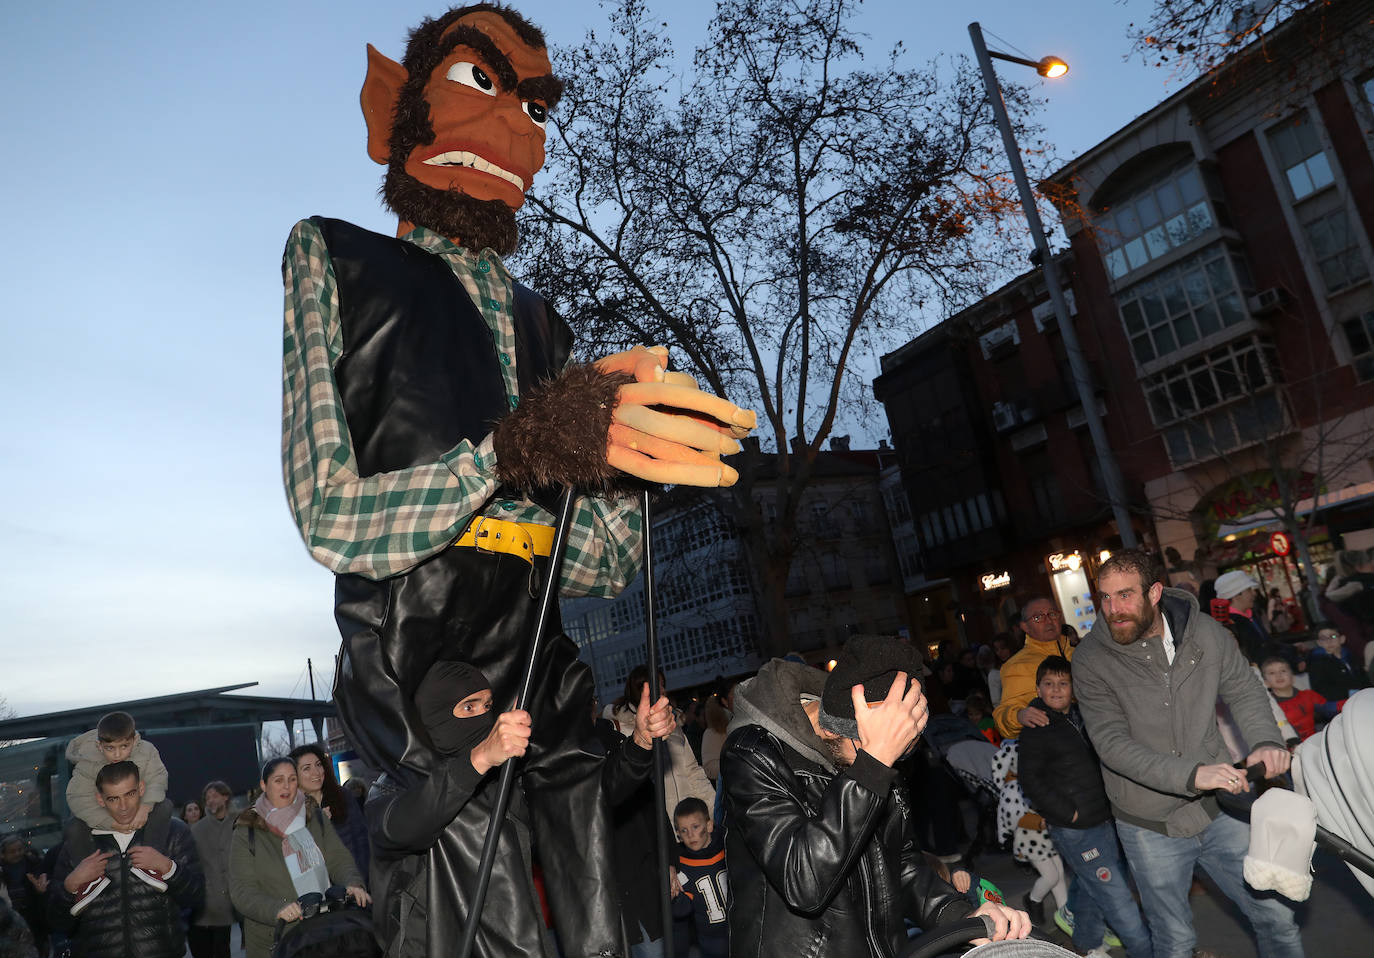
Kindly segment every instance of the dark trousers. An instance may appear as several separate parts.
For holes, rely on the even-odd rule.
[[[521,558],[451,547],[404,575],[378,582],[351,575],[336,579],[336,618],[344,637],[333,695],[350,740],[367,762],[400,778],[426,772],[433,760],[426,734],[414,711],[413,694],[428,669],[439,659],[466,661],[484,671],[500,710],[511,708],[519,688],[538,611],[536,597],[546,559],[533,567]],[[610,825],[600,781],[604,753],[594,734],[591,714],[594,688],[589,669],[577,659],[576,645],[562,633],[555,604],[541,656],[536,664],[529,710],[533,721],[530,748],[516,767],[555,925],[566,956],[622,952],[622,944],[610,845]],[[474,824],[467,841],[454,841],[468,816],[460,814],[436,849],[444,858],[441,877],[431,874],[430,935],[439,935],[438,915],[447,910],[454,928],[460,928],[466,914],[464,904],[475,881],[476,856],[487,828]],[[525,953],[536,954],[543,936],[537,903],[488,898],[478,938],[478,954],[496,954],[522,940]],[[493,873],[493,887],[528,887],[531,862],[521,859],[519,843],[503,843]]]
[[[206,926],[193,924],[187,928],[187,942],[193,958],[230,958],[231,934],[231,926]]]

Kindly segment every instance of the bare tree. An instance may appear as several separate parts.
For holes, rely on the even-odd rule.
[[[762,444],[749,447],[731,498],[768,632],[765,655],[788,649],[784,589],[796,545],[798,507],[822,445],[842,417],[859,417],[872,407],[850,362],[894,335],[909,339],[923,314],[939,317],[982,294],[990,274],[1004,270],[1001,218],[1015,212],[998,137],[978,73],[963,59],[907,68],[899,45],[875,68],[865,68],[859,37],[847,27],[855,5],[849,0],[722,0],[709,29],[711,44],[697,51],[691,76],[673,75],[670,48],[640,0],[625,0],[611,13],[611,33],[556,56],[558,71],[571,81],[550,136],[550,179],[527,205],[523,270],[574,324],[589,355],[635,343],[663,343],[706,388],[760,409]],[[755,472],[764,455],[774,458],[776,522],[764,524],[755,493]],[[1009,107],[1023,126],[1029,100],[1023,88],[1007,88]]]
[[[10,706],[6,697],[0,694],[0,721],[7,720],[11,718],[17,717],[17,713],[12,706]],[[14,743],[9,740],[0,740],[0,749]]]
[[[1277,28],[1291,21],[1299,34],[1302,55],[1311,58],[1313,53],[1322,68],[1347,56],[1346,35],[1340,23],[1356,3],[1350,0],[1212,0],[1155,0],[1148,19],[1142,24],[1131,24],[1127,30],[1135,52],[1154,66],[1171,66],[1181,74],[1199,74],[1217,71],[1224,61],[1248,46],[1263,61],[1271,59],[1267,41]],[[1338,7],[1348,8],[1340,17],[1328,16]],[[1307,85],[1299,79],[1294,89],[1305,89]],[[1311,72],[1310,66],[1297,70],[1304,75]]]

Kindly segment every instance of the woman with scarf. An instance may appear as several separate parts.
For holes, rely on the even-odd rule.
[[[352,856],[365,886],[370,886],[369,869],[371,855],[366,823],[362,806],[354,796],[337,783],[328,754],[320,743],[314,742],[295,747],[289,754],[296,762],[300,789],[319,806]]]
[[[272,758],[262,767],[261,797],[235,821],[230,862],[230,896],[235,909],[244,916],[244,945],[247,958],[270,958],[277,920],[296,921],[303,917],[297,898],[313,891],[323,894],[330,885],[346,885],[350,897],[362,907],[370,903],[353,859],[315,802],[300,789],[295,761],[289,757]]]

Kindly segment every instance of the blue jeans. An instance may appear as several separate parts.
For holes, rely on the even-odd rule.
[[[1153,938],[1155,958],[1189,958],[1196,941],[1188,895],[1195,866],[1199,864],[1248,919],[1257,938],[1260,958],[1303,958],[1301,936],[1291,908],[1271,892],[1259,897],[1245,885],[1242,875],[1243,860],[1249,845],[1249,825],[1222,813],[1202,833],[1189,837],[1172,837],[1123,822],[1117,821],[1118,834],[1136,881]]]
[[[663,939],[650,940],[648,932],[640,921],[639,925],[640,941],[630,946],[631,958],[663,958],[664,952]]]
[[[1102,945],[1106,925],[1111,927],[1127,950],[1128,958],[1150,958],[1152,952],[1151,939],[1129,887],[1112,822],[1108,821],[1099,825],[1086,828],[1052,827],[1049,833],[1053,842],[1075,879],[1072,892],[1074,921],[1073,942],[1080,950],[1087,951]]]

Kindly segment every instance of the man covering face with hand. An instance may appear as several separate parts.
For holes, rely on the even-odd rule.
[[[759,956],[881,956],[899,953],[906,938],[904,918],[927,929],[975,914],[973,906],[929,868],[915,842],[905,793],[892,766],[913,747],[927,720],[927,707],[916,675],[923,671],[918,654],[892,637],[858,636],[849,639],[830,677],[812,668],[775,658],[736,690],[734,720],[722,754],[727,864],[733,901],[729,916],[731,952]],[[988,903],[975,912],[993,919],[997,938],[1023,938],[1030,930],[1026,914]]]

